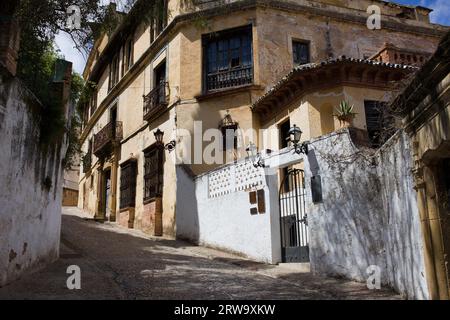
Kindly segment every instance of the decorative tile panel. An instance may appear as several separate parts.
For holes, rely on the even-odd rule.
[[[220,197],[234,192],[263,187],[265,184],[265,179],[264,170],[261,168],[255,168],[252,162],[248,161],[246,162],[240,162],[215,171],[208,174],[208,193],[210,198]]]

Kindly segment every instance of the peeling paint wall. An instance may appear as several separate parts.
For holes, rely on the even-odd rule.
[[[38,144],[39,126],[35,119],[35,112],[41,111],[41,106],[30,92],[16,79],[5,75],[1,68],[0,83],[0,199],[0,287],[18,278],[25,272],[31,272],[57,259],[59,252],[62,192],[62,168],[61,163],[64,147],[50,149],[47,153],[42,152]]]
[[[425,271],[423,252],[423,240],[421,234],[416,192],[413,187],[412,160],[410,140],[402,131],[398,133],[376,152],[356,147],[345,129],[311,141],[309,154],[305,159],[306,184],[309,184],[312,176],[321,176],[323,202],[308,205],[308,216],[310,220],[310,242],[311,268],[314,273],[336,276],[341,276],[363,282],[368,279],[367,268],[372,265],[380,267],[382,284],[392,287],[409,298],[422,299],[429,299]]]

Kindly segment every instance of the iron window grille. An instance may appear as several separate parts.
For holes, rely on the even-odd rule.
[[[205,66],[204,79],[206,91],[211,91],[242,86],[253,83],[253,69],[252,46],[252,30],[251,25],[247,27],[224,31],[218,33],[210,34],[204,37],[205,45],[204,44],[205,58],[204,64]]]
[[[384,102],[376,101],[364,100],[366,122],[366,126],[370,143],[373,148],[378,148],[386,141],[395,133],[395,120],[392,115],[387,112],[387,104]]]
[[[137,164],[136,160],[132,159],[121,165],[120,188],[120,209],[131,208],[135,207],[136,189]]]
[[[153,200],[157,197],[162,197],[163,183],[163,176],[164,150],[162,145],[155,144],[146,150],[144,152],[144,203],[147,203]]]

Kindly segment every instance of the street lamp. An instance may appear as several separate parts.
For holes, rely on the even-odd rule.
[[[157,130],[153,132],[153,133],[155,137],[156,142],[161,145],[163,145],[163,140],[164,132],[162,131],[158,128]]]
[[[246,149],[246,151],[249,157],[253,159],[253,166],[256,168],[260,167],[263,168],[265,167],[264,160],[263,160],[258,152],[256,145],[252,142],[251,141]]]
[[[171,152],[175,149],[176,143],[175,139],[171,141],[165,145],[164,146],[163,140],[164,132],[162,131],[158,128],[157,130],[153,132],[157,144],[163,146],[166,151],[167,149],[170,153]]]
[[[288,133],[289,133],[289,137],[286,139],[291,141],[294,147],[294,149],[297,154],[301,154],[302,153],[306,155],[308,154],[308,147],[307,143],[304,143],[300,144],[302,133],[301,129],[294,124],[290,129]]]

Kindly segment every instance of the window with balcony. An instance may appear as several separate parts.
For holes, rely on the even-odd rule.
[[[164,148],[161,146],[156,144],[143,151],[144,153],[144,203],[151,202],[154,198],[162,196],[163,182],[163,178]]]
[[[294,66],[297,66],[310,63],[310,47],[308,42],[294,40],[292,43],[293,56],[293,60]]]
[[[168,8],[167,4],[168,0],[156,0],[154,10],[155,14],[151,17],[150,22],[150,43],[153,43],[154,41],[167,25],[168,12]]]
[[[133,58],[134,52],[134,43],[133,39],[128,39],[125,43],[122,48],[122,67],[121,72],[123,77],[133,65],[134,61],[134,56]]]
[[[154,84],[153,88],[144,98],[144,110],[143,112],[144,116],[144,120],[148,121],[154,118],[160,114],[168,104],[167,97],[166,86],[167,88],[166,75],[166,63],[164,59],[154,70],[154,74],[153,78],[154,80]]]
[[[135,207],[136,187],[137,163],[135,159],[130,159],[121,165],[120,186],[120,209],[131,208]]]
[[[108,91],[110,90],[118,83],[119,79],[119,55],[117,54],[112,60],[110,64],[109,70],[109,74]]]
[[[248,85],[253,83],[252,32],[251,26],[246,27],[212,34],[204,36],[204,58],[205,56],[204,66],[205,70],[204,75],[204,84],[205,92]]]

